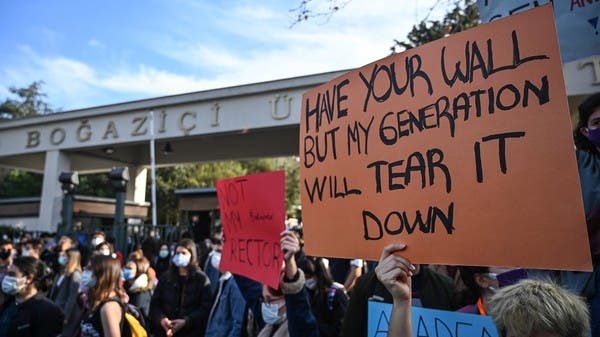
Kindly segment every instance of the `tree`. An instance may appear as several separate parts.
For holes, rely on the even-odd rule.
[[[421,22],[414,26],[407,36],[408,41],[401,41],[394,39],[394,45],[390,48],[392,53],[399,52],[419,46],[446,36],[460,32],[478,25],[479,21],[479,13],[475,0],[464,0],[454,2],[454,8],[449,12],[447,12],[443,20],[428,20],[429,15],[442,0],[438,0],[433,7],[430,8],[429,13]],[[352,0],[326,0],[320,1],[306,0],[302,0],[297,8],[292,9],[289,11],[295,14],[291,26],[310,19],[319,17],[323,17],[327,20],[333,15],[347,5]]]
[[[427,21],[427,17],[417,25],[414,25],[412,29],[407,36],[407,41],[399,41],[394,38],[394,45],[390,48],[392,53],[413,48],[438,39],[456,33],[475,27],[479,24],[479,13],[476,4],[473,0],[464,0],[463,2],[457,1],[453,9],[445,15],[444,19],[440,21],[436,20]]]
[[[333,14],[341,9],[347,5],[351,0],[326,0],[324,5],[318,1],[314,2],[311,0],[302,0],[297,8],[291,9],[290,12],[293,13],[293,20],[290,26],[293,26],[303,21],[310,20],[308,19],[319,17],[325,18],[325,21],[328,21]]]
[[[7,98],[4,102],[0,104],[0,120],[5,119],[14,119],[50,113],[53,111],[45,101],[46,95],[40,90],[44,83],[43,81],[37,81],[24,88],[9,87],[11,94],[18,96],[18,99],[13,99]],[[2,173],[0,180],[0,197],[4,198],[25,197],[39,196],[41,193],[43,177],[42,175],[17,169],[13,169]]]
[[[181,223],[180,215],[175,194],[175,189],[191,188],[214,187],[217,180],[256,173],[280,170],[286,170],[286,206],[288,214],[294,214],[295,208],[300,203],[299,164],[296,158],[292,157],[273,159],[269,158],[250,160],[216,162],[212,163],[179,165],[157,169],[156,176],[157,203],[158,223],[165,224]],[[147,185],[147,200],[150,200],[151,184]]]
[[[83,195],[99,197],[111,198],[115,198],[115,193],[113,188],[112,188],[108,173],[109,172],[100,173],[81,175],[79,177],[79,185],[75,188],[75,193],[79,195]]]
[[[44,81],[36,81],[25,88],[10,87],[9,90],[11,94],[18,96],[18,99],[13,99],[7,98],[0,106],[0,119],[15,119],[52,113],[53,111],[45,100],[47,95],[41,91]]]
[[[23,170],[13,169],[8,172],[0,184],[0,198],[30,197],[39,197],[41,193],[43,178],[41,174],[30,173]]]

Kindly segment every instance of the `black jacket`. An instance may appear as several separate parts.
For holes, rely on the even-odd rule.
[[[150,307],[150,316],[155,337],[165,337],[165,332],[160,325],[160,320],[165,317],[171,320],[176,319],[185,319],[186,321],[184,328],[176,333],[174,337],[186,337],[190,336],[199,337],[203,337],[212,303],[212,297],[210,289],[210,282],[208,278],[201,270],[196,271],[191,271],[187,277],[182,277],[171,271],[166,272],[160,279],[152,297]]]
[[[9,324],[7,336],[14,337],[55,337],[61,334],[63,327],[64,319],[64,315],[61,309],[41,295],[37,295],[18,305]],[[14,302],[14,297],[3,305],[0,315],[5,312],[3,311]]]

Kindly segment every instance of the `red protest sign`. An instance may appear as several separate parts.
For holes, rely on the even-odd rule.
[[[217,181],[217,192],[221,217],[223,225],[224,241],[220,269],[245,276],[278,289],[279,279],[283,258],[280,246],[280,233],[284,230],[285,214],[285,171],[277,171],[221,180]]]

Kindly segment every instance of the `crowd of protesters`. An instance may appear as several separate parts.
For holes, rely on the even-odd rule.
[[[209,239],[196,242],[188,237],[175,242],[160,242],[158,238],[150,238],[126,256],[114,248],[113,240],[102,232],[96,232],[84,241],[67,236],[36,238],[27,235],[16,238],[5,237],[0,243],[0,337],[119,337],[133,334],[125,318],[125,312],[134,311],[149,336],[160,337],[304,337],[367,336],[368,300],[393,303],[388,337],[412,336],[411,308],[416,306],[492,317],[502,337],[573,337],[600,336],[600,277],[597,266],[600,249],[600,93],[587,99],[580,107],[580,125],[575,131],[575,142],[594,269],[592,273],[542,271],[476,266],[463,267],[415,265],[401,255],[406,245],[399,243],[384,247],[379,262],[306,256],[303,249],[302,225],[294,226],[282,232],[280,245],[284,259],[278,288],[270,287],[220,268],[223,235],[221,226],[213,226]]]

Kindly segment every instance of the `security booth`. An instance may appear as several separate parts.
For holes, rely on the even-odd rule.
[[[216,188],[211,187],[205,188],[197,188],[179,189],[175,190],[175,194],[178,199],[178,208],[182,215],[181,219],[183,224],[188,224],[192,230],[195,242],[200,242],[205,239],[210,238],[210,235],[216,223],[220,220],[220,216],[218,208],[218,201]]]
[[[65,229],[65,233],[75,233],[86,235],[90,234],[97,230],[101,230],[109,233],[114,222],[115,206],[115,199],[78,195],[72,195],[72,225]],[[0,199],[0,225],[4,225],[24,229],[31,228],[38,219],[40,207],[40,197],[32,197],[28,198],[16,198]],[[132,202],[134,201],[125,201],[124,212],[124,219],[129,224],[143,223],[147,219],[150,203],[146,202],[142,203]]]

